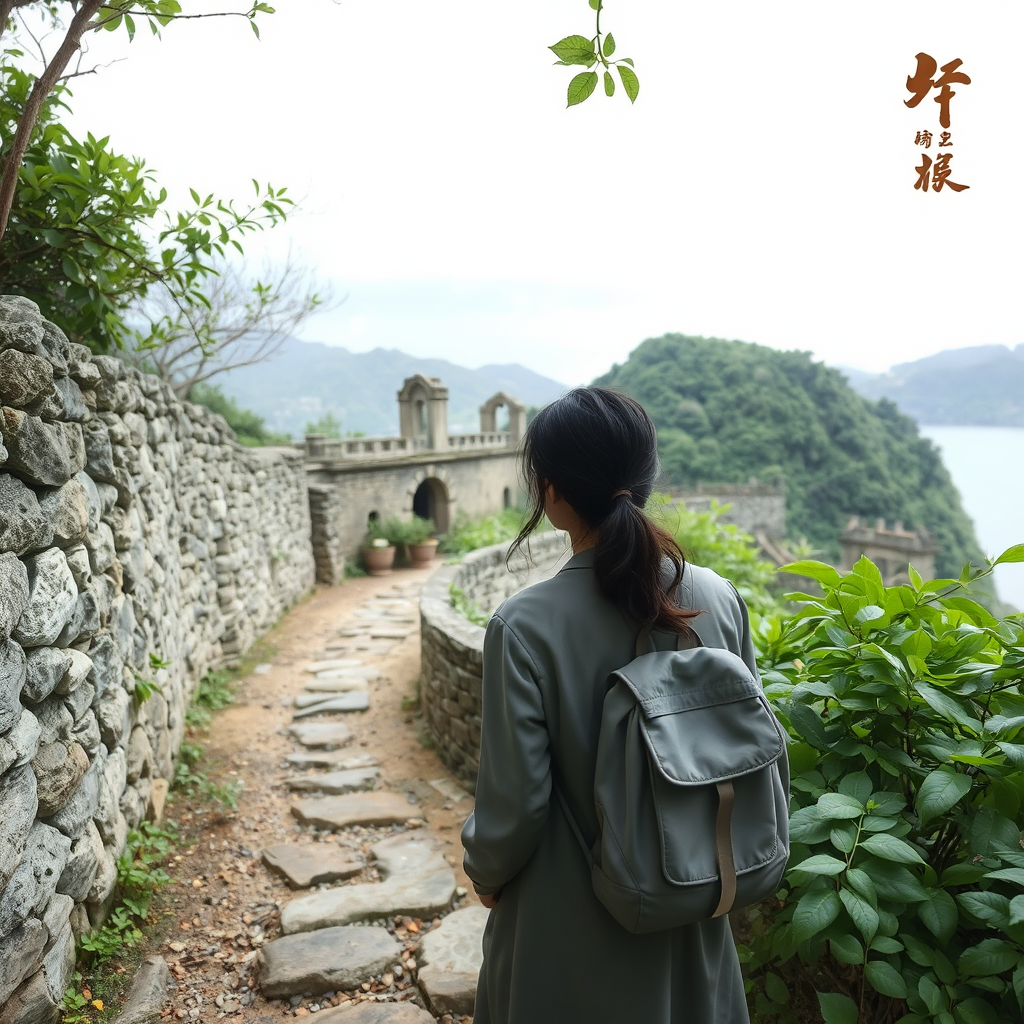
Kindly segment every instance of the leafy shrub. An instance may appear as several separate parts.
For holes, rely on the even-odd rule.
[[[248,447],[271,445],[291,445],[290,434],[272,432],[267,428],[264,418],[252,411],[239,406],[234,398],[227,397],[219,386],[200,383],[192,387],[189,393],[189,400],[201,405],[222,416],[233,431],[241,444]]]
[[[507,508],[494,515],[474,520],[460,512],[456,517],[449,531],[441,539],[439,549],[448,555],[460,556],[474,550],[514,539],[518,534],[526,518],[526,513],[523,509]],[[538,528],[538,531],[551,530],[551,526],[545,518]]]
[[[230,676],[226,673],[210,670],[203,676],[186,712],[186,724],[191,729],[203,729],[209,726],[213,712],[226,707],[234,701],[235,696],[230,684]]]
[[[761,623],[762,675],[767,695],[793,737],[789,753],[792,772],[791,861],[779,898],[751,912],[742,949],[758,1022],[818,1019],[800,1000],[815,989],[825,1024],[994,1024],[1021,1020],[1024,1003],[1024,859],[1019,824],[1024,785],[1024,619],[997,620],[970,597],[970,587],[996,565],[927,583],[910,568],[911,585],[884,588],[879,570],[863,557],[848,575],[816,561],[794,563],[788,570],[820,581],[823,596],[791,594],[801,610]],[[995,561],[1024,561],[1024,545],[1017,545]]]
[[[449,586],[449,597],[452,608],[459,614],[471,622],[480,626],[486,626],[491,616],[484,612],[470,600],[461,588],[452,582]]]

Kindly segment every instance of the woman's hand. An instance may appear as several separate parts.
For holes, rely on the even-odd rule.
[[[499,901],[501,892],[499,891],[489,894],[478,894],[480,901],[485,908],[490,909],[494,908]]]

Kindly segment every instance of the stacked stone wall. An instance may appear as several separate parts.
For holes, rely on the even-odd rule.
[[[0,1016],[0,1022],[57,1020],[57,1006],[72,976],[75,938],[101,921],[114,895],[117,861],[130,830],[160,805],[184,731],[186,708],[203,672],[233,661],[314,583],[309,511],[302,455],[294,451],[242,449],[222,418],[183,402],[160,380],[73,344],[26,299],[0,296]],[[135,696],[138,676],[159,685],[145,701]],[[169,663],[153,670],[151,654]]]
[[[421,699],[428,730],[443,761],[474,792],[479,764],[481,678],[484,628],[469,621],[452,607],[451,589],[456,586],[475,607],[490,614],[504,599],[538,581],[553,575],[570,554],[568,539],[564,533],[552,532],[531,538],[529,559],[519,554],[506,569],[507,543],[484,548],[467,555],[460,564],[439,568],[423,587],[420,600],[421,626]]]

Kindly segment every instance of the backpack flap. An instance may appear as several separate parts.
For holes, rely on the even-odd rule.
[[[785,753],[785,736],[767,704],[761,687],[742,660],[731,652],[713,647],[645,654],[614,674],[634,692],[640,713],[638,725],[646,743],[666,881],[679,885],[698,885],[719,877],[720,866],[714,844],[707,841],[719,828],[720,791],[731,789],[735,803],[728,814],[732,824],[731,843],[736,876],[760,868],[778,856],[778,815],[785,812],[778,798],[778,771],[773,767]]]

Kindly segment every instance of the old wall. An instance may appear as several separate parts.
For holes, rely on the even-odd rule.
[[[0,296],[0,839],[0,1023],[52,1019],[74,965],[74,938],[102,918],[115,884],[116,860],[131,829],[161,800],[183,734],[185,710],[202,673],[235,658],[314,582],[309,513],[303,460],[299,452],[243,449],[219,416],[180,402],[162,382],[70,343],[28,300]],[[158,683],[160,690],[142,702],[135,694],[138,675]],[[169,662],[166,669],[150,670],[151,653]]]
[[[517,460],[515,450],[499,449],[467,453],[435,454],[367,465],[358,463],[310,465],[310,483],[314,501],[314,539],[319,581],[335,583],[342,557],[357,558],[365,535],[368,516],[375,511],[382,519],[392,515],[407,516],[412,513],[414,494],[424,480],[436,480],[447,497],[446,522],[438,515],[438,527],[442,533],[460,512],[474,518],[490,515],[503,508],[506,488],[512,504],[520,504],[522,499],[517,478]]]
[[[428,727],[442,759],[471,790],[475,790],[480,740],[480,694],[484,629],[466,619],[452,608],[450,589],[458,586],[470,601],[483,611],[490,612],[506,597],[543,578],[553,575],[571,553],[565,533],[551,532],[531,538],[531,560],[518,555],[507,570],[504,562],[509,544],[499,544],[470,553],[458,565],[444,566],[435,572],[425,584],[420,597],[421,629],[421,700]]]

